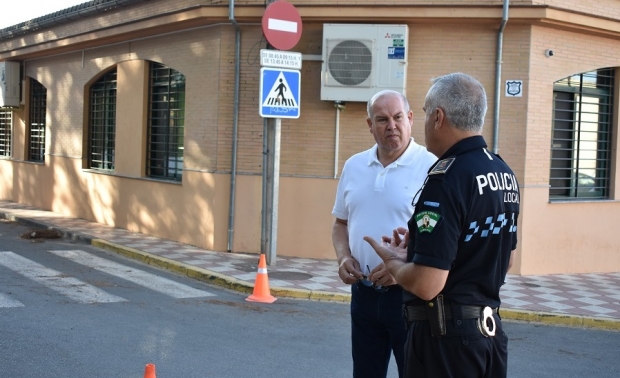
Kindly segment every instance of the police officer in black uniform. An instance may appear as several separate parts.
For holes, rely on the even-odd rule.
[[[408,224],[408,232],[401,241],[402,230],[385,237],[382,245],[369,237],[364,237],[382,258],[397,281],[405,290],[403,312],[408,328],[405,377],[486,377],[501,378],[507,375],[507,337],[503,331],[498,311],[500,304],[499,291],[512,261],[512,254],[517,242],[517,220],[519,213],[519,188],[514,173],[500,157],[488,151],[481,134],[487,106],[485,89],[475,78],[462,73],[454,73],[434,79],[424,101],[426,148],[440,158],[430,170],[424,186],[415,200],[415,211]]]

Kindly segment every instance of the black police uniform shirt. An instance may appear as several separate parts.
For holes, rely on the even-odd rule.
[[[517,247],[517,222],[520,198],[518,185],[515,175],[503,160],[486,149],[487,145],[481,136],[473,136],[458,142],[447,151],[430,170],[425,183],[416,201],[414,214],[408,223],[410,235],[408,250],[408,261],[427,266],[450,271],[442,293],[447,300],[465,305],[476,305],[496,307],[500,306],[499,291],[507,272],[511,251]],[[425,303],[410,292],[404,292],[404,303],[417,305]]]

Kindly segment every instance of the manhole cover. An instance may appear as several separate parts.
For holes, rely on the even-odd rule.
[[[532,283],[523,283],[524,286],[533,287],[541,287],[540,285]]]
[[[248,272],[257,272],[258,266],[257,262],[239,262],[233,264],[235,268],[241,271]]]

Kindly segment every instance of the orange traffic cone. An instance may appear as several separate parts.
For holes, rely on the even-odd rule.
[[[145,369],[144,378],[156,378],[156,369],[154,364],[150,364],[150,363],[146,365]]]
[[[271,296],[269,287],[265,256],[265,255],[261,253],[258,268],[258,272],[256,277],[255,284],[253,291],[253,294],[246,298],[246,302],[247,301],[266,303],[273,303],[278,299],[272,296]]]

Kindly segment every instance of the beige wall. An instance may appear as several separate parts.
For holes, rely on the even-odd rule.
[[[227,250],[229,196],[233,138],[234,28],[226,23],[227,2],[213,1],[214,9],[196,1],[151,1],[133,8],[128,25],[87,35],[93,38],[87,47],[76,42],[75,48],[45,57],[38,51],[27,56],[24,72],[48,88],[47,157],[43,164],[24,162],[28,107],[14,111],[14,158],[0,160],[0,198],[220,251]],[[620,36],[584,27],[600,13],[597,7],[590,15],[572,13],[561,22],[578,24],[570,31],[552,26],[559,21],[535,22],[526,17],[510,19],[505,31],[500,103],[499,152],[515,171],[522,191],[517,260],[512,273],[527,274],[620,271],[619,236],[611,228],[620,221],[620,201],[550,203],[548,195],[551,136],[553,82],[570,75],[599,68],[620,66]],[[277,253],[281,255],[334,259],[331,242],[332,208],[338,176],[347,157],[374,144],[365,121],[365,103],[350,102],[340,114],[338,156],[336,152],[336,111],[331,101],[320,101],[321,62],[304,60],[302,71],[301,118],[282,122],[279,213]],[[422,103],[432,77],[456,71],[467,72],[479,78],[487,90],[489,106],[483,135],[492,149],[497,29],[502,1],[462,2],[458,5],[479,4],[494,6],[495,18],[466,19],[449,6],[454,1],[393,2],[420,7],[415,19],[407,20],[409,27],[407,94],[414,113],[413,137],[420,143],[424,143]],[[238,1],[238,17],[245,17],[242,25],[240,98],[233,252],[260,252],[263,138],[263,120],[258,114],[259,51],[261,47],[260,7],[242,7],[246,4],[262,6],[263,1]],[[175,184],[145,178],[147,60],[164,63],[186,75],[185,147],[183,181]],[[87,169],[87,97],[89,85],[113,66],[118,68],[117,157],[115,173],[101,173]],[[292,2],[309,15],[301,41],[294,50],[314,56],[322,52],[322,21],[333,21],[334,8],[322,1]],[[121,11],[77,21],[73,32],[70,25],[0,43],[0,56],[6,55],[2,47],[32,44],[56,31],[55,38],[118,23]],[[556,10],[569,2],[573,8],[588,3],[606,6],[609,14],[620,11],[615,2],[574,2],[543,1],[511,1],[517,15],[528,7]],[[376,1],[356,1],[347,21],[367,23],[354,17],[379,8]],[[504,80],[524,80],[523,98],[503,97]],[[147,17],[168,11],[159,36],[147,36],[145,23],[155,29],[157,22]],[[547,47],[556,51],[553,59],[543,56]],[[614,185],[614,199],[620,198],[620,185]],[[383,21],[403,21],[393,14]],[[210,17],[220,21],[208,26]],[[439,23],[436,18],[453,20]]]
[[[312,258],[323,258],[334,259],[335,255],[331,240],[331,228],[333,221],[331,214],[336,191],[337,180],[327,179],[281,177],[280,182],[280,187],[277,240],[277,251],[278,255]],[[238,190],[236,195],[235,238],[233,250],[240,252],[260,252],[261,220],[261,196],[262,180],[260,176],[249,176],[243,175],[237,177],[238,183]]]
[[[132,179],[110,175],[84,172],[78,159],[48,157],[49,166],[27,163],[13,163],[0,159],[0,176],[2,180],[1,198],[10,200],[106,224],[216,250],[225,250],[227,233],[226,225],[229,179],[227,175],[189,172],[185,174],[183,185],[166,183],[145,179]]]
[[[141,177],[145,171],[145,163],[147,139],[147,118],[148,75],[148,62],[143,60],[133,60],[121,62],[117,65],[117,91],[115,149],[115,165],[114,169],[116,174],[134,177]],[[83,156],[83,161],[88,163],[88,156]],[[83,134],[88,136],[88,131],[85,127]],[[87,93],[89,84],[84,92]]]
[[[620,270],[620,258],[617,226],[620,221],[620,207],[618,203],[600,202],[548,203],[548,188],[526,188],[522,193],[523,201],[520,244],[521,243],[520,270],[522,274],[574,273],[616,272]]]
[[[572,74],[586,72],[598,68],[620,66],[620,57],[613,53],[620,48],[619,41],[533,26],[529,58],[531,69],[524,94],[528,102],[525,162],[526,160],[525,178],[521,179],[522,193],[522,215],[520,223],[520,245],[516,271],[523,274],[620,271],[620,240],[612,225],[620,224],[620,204],[617,190],[611,195],[617,200],[600,202],[550,203],[548,194],[553,97],[553,83]],[[543,54],[546,48],[554,49],[555,55],[549,59]],[[614,138],[618,138],[618,126],[616,120]],[[615,104],[620,104],[618,97]],[[613,155],[617,155],[616,147]]]

